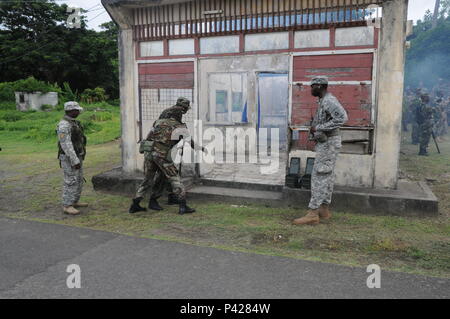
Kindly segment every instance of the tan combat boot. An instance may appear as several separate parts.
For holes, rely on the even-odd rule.
[[[329,209],[329,205],[327,204],[322,204],[319,209],[319,215],[320,219],[324,219],[325,220],[329,219],[333,216],[332,215]]]
[[[72,206],[67,206],[69,207],[64,207],[63,211],[65,214],[72,215],[76,215],[80,214],[80,212]]]
[[[84,207],[88,207],[88,203],[83,203],[77,202],[79,203],[76,203],[72,206],[76,208]]]
[[[319,216],[319,209],[315,209],[313,210],[308,210],[306,216],[296,219],[292,222],[295,225],[315,225],[319,224],[320,219]]]

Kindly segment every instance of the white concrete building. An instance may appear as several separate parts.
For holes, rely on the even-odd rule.
[[[279,129],[280,153],[280,168],[268,174],[260,174],[264,163],[229,164],[198,163],[196,172],[201,178],[271,184],[283,184],[289,157],[301,157],[303,172],[307,157],[314,157],[313,147],[306,139],[310,121],[317,107],[317,101],[310,95],[309,84],[312,77],[325,74],[330,80],[330,91],[336,95],[348,112],[349,119],[342,131],[344,146],[336,164],[337,185],[393,189],[397,188],[401,129],[404,53],[407,30],[407,0],[277,0],[210,0],[188,1],[166,0],[102,0],[103,5],[120,28],[119,39],[120,63],[120,88],[122,120],[122,163],[124,172],[133,172],[142,169],[143,158],[138,152],[138,141],[145,136],[163,109],[174,104],[178,96],[185,96],[193,102],[193,108],[185,119],[193,132],[210,134],[213,127],[226,136],[226,129],[253,129],[257,134],[248,141],[247,150],[260,152],[257,141],[264,128]],[[224,153],[234,157],[235,148],[225,145]],[[194,120],[201,120],[203,125],[194,127]]]

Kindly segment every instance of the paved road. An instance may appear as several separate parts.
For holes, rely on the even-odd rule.
[[[367,289],[366,279],[369,274],[363,269],[285,258],[233,252],[164,241],[130,237],[104,232],[28,221],[0,218],[0,298],[235,298],[450,298],[450,280],[423,277],[399,273],[382,272],[381,289]],[[71,264],[78,264],[81,268],[81,289],[68,289],[66,285],[67,276],[66,267]]]

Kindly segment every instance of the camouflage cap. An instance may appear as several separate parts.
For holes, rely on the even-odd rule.
[[[64,111],[76,110],[83,111],[83,109],[77,102],[73,101],[69,101],[64,104]]]
[[[324,85],[328,85],[328,78],[325,76],[321,76],[319,77],[313,78],[311,82],[311,85],[315,84]]]
[[[190,102],[187,98],[181,97],[179,99],[178,97],[176,104],[177,106],[188,107],[190,106]]]

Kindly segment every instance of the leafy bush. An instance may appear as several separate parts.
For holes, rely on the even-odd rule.
[[[49,92],[56,92],[61,93],[61,89],[56,85],[52,85],[48,83],[41,81],[38,80],[33,77],[29,77],[29,78],[21,80],[14,82],[13,87],[15,91],[31,93],[36,92],[48,93]]]
[[[44,104],[41,106],[41,110],[44,111],[50,111],[54,109],[54,107],[52,105],[48,104]]]
[[[118,107],[120,106],[120,99],[112,99],[114,100],[109,100],[108,103],[113,106]]]
[[[70,86],[71,85],[67,82],[64,82],[63,85],[62,95],[62,99],[64,102],[71,101],[78,101],[79,99],[79,95],[77,90],[74,92]]]
[[[13,102],[15,101],[15,97],[14,82],[3,82],[1,83],[0,84],[0,101],[4,102],[6,101]]]
[[[107,96],[104,89],[100,87],[96,87],[95,89],[85,89],[81,95],[81,101],[88,103],[102,102],[106,100]]]

